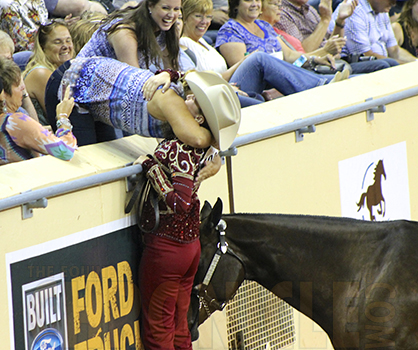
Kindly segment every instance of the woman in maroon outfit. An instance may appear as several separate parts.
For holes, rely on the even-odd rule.
[[[213,148],[205,149],[192,148],[175,138],[165,140],[160,143],[152,156],[141,156],[138,160],[159,197],[160,222],[158,228],[151,233],[144,233],[145,247],[140,265],[140,289],[142,305],[142,340],[146,350],[157,350],[192,349],[191,338],[187,322],[187,314],[194,277],[197,270],[200,256],[199,227],[199,218],[200,204],[197,193],[201,180],[198,176],[199,171],[212,157],[220,162],[219,155],[215,155]],[[238,130],[240,119],[240,103],[231,86],[219,76],[208,72],[193,72],[186,75],[185,79],[194,94],[187,97],[186,103],[191,113],[200,124],[209,128],[218,144],[220,149],[227,149],[232,143]],[[147,230],[154,226],[154,210],[148,200],[144,208],[142,224]]]

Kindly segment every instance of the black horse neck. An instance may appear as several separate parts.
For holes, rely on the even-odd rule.
[[[373,223],[342,218],[265,214],[235,214],[223,216],[228,226],[226,237],[228,243],[245,264],[246,275],[245,279],[254,280],[321,325],[328,333],[332,332],[333,300],[336,290],[340,283],[358,282],[367,277],[362,274],[363,268],[383,260],[390,254],[391,237],[394,232],[391,228],[397,223]]]

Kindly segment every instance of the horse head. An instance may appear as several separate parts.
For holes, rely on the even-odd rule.
[[[188,318],[193,341],[198,338],[198,334],[197,327],[201,324],[215,311],[223,309],[228,301],[232,299],[244,279],[245,273],[245,269],[241,259],[233,252],[232,248],[228,246],[228,229],[225,230],[224,223],[221,219],[222,215],[222,202],[219,198],[213,208],[206,201],[200,215],[201,223],[200,228],[201,256],[198,270],[195,277]],[[226,230],[225,241],[222,237]]]
[[[383,175],[386,181],[386,175],[384,167],[383,160],[379,160],[375,168],[374,174],[375,176],[375,181],[377,177]]]

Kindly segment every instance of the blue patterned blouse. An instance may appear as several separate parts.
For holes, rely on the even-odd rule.
[[[246,45],[246,49],[248,53],[258,50],[262,52],[271,53],[278,52],[282,50],[280,43],[277,38],[277,35],[273,27],[268,23],[262,20],[255,20],[255,22],[264,33],[264,38],[261,38],[251,33],[247,29],[234,19],[229,19],[218,31],[215,48],[217,48],[226,43],[234,42],[243,43]]]

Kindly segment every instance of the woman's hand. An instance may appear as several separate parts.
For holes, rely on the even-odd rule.
[[[150,158],[146,155],[142,155],[136,159],[133,164],[133,165],[140,164],[142,165],[143,162],[149,159]]]
[[[56,114],[57,118],[62,117],[66,117],[68,118],[72,111],[74,106],[74,98],[70,96],[70,90],[71,90],[68,86],[65,90],[64,97],[62,101],[57,105],[56,110]]]
[[[235,92],[242,96],[248,97],[248,94],[245,92],[239,89],[239,88],[236,83],[230,83],[231,87],[233,88]]]
[[[198,176],[196,181],[199,183],[216,174],[220,170],[222,163],[222,161],[219,155],[219,153],[218,153],[212,157],[211,161],[207,162],[203,168],[199,171]]]
[[[331,68],[336,69],[335,59],[331,54],[327,54],[326,56],[319,57],[315,57],[314,62],[314,63],[324,65],[330,66]]]
[[[161,73],[154,76],[148,79],[145,83],[142,90],[144,97],[147,101],[150,101],[154,95],[155,92],[159,86],[163,85],[162,92],[163,93],[167,92],[166,91],[170,86],[171,81],[170,74],[167,72],[161,72]]]

